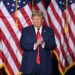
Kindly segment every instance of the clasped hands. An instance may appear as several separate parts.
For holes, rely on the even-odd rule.
[[[42,36],[39,36],[41,37],[37,40],[36,45],[37,46],[42,45],[44,41]]]

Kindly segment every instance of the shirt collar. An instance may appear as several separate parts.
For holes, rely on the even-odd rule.
[[[40,35],[42,32],[42,26],[43,28],[42,24],[41,27],[39,29]],[[37,32],[37,27],[34,26],[35,32],[36,34]]]

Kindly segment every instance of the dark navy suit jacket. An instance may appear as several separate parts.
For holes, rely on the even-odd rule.
[[[37,50],[33,50],[34,46],[34,45],[36,42],[36,35],[35,30],[33,25],[28,27],[27,27],[23,29],[22,34],[20,41],[20,45],[23,51],[24,51],[21,67],[21,72],[25,73],[29,73],[32,72],[33,69],[35,65],[36,56],[37,54]],[[45,47],[44,48],[40,47],[40,51],[41,63],[40,65],[41,71],[45,73],[45,74],[53,72],[52,71],[52,62],[51,55],[50,51],[55,49],[56,47],[55,39],[53,30],[51,30],[53,29],[45,26],[43,26],[42,30],[42,34],[41,34],[43,38],[45,43]]]

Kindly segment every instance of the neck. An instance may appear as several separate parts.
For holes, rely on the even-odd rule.
[[[35,26],[37,29],[41,29],[39,28],[43,26],[37,26],[39,27]]]

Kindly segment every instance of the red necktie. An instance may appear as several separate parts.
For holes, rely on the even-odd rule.
[[[39,64],[40,64],[40,56],[39,49],[39,45],[37,48],[38,51],[37,52],[36,63]],[[37,40],[40,39],[40,35],[41,37],[39,30],[39,28],[36,35],[36,38]]]

